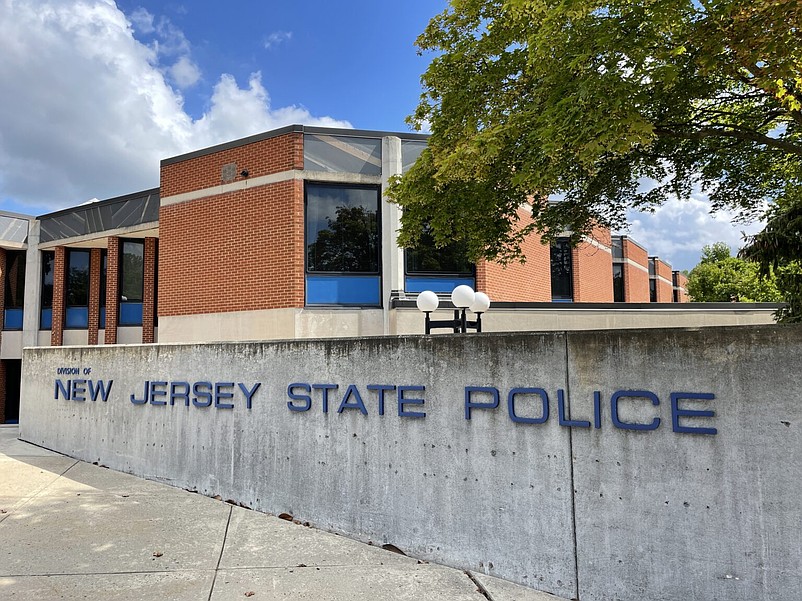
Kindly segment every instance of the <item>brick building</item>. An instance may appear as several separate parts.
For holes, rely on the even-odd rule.
[[[122,344],[406,334],[422,332],[423,322],[413,305],[416,294],[428,288],[445,296],[458,284],[467,284],[490,295],[494,306],[484,320],[489,331],[769,322],[771,309],[752,306],[733,318],[732,306],[721,319],[685,311],[677,304],[687,301],[684,277],[632,240],[599,228],[573,249],[563,237],[548,247],[534,234],[524,244],[526,263],[503,266],[492,263],[469,264],[458,248],[405,250],[396,245],[400,209],[382,199],[390,177],[407,171],[426,146],[426,135],[291,126],[161,161],[160,187],[36,217],[0,213],[0,311],[4,322],[0,337],[0,423],[16,419],[20,365],[23,346]]]

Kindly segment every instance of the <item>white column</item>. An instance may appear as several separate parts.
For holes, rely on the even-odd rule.
[[[390,315],[390,300],[392,291],[404,290],[404,278],[403,249],[398,248],[397,239],[398,231],[400,227],[400,210],[398,206],[388,202],[384,196],[390,176],[402,174],[402,154],[400,137],[389,136],[382,138],[382,270],[383,274],[382,283],[382,295],[384,323],[384,335],[392,334]]]

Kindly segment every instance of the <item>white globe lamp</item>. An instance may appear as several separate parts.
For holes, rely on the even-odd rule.
[[[476,291],[474,301],[469,307],[472,312],[476,314],[481,314],[485,312],[489,309],[491,302],[489,297],[485,293]]]
[[[462,309],[470,307],[475,302],[475,292],[469,285],[459,285],[451,292],[451,300],[455,307]]]
[[[419,294],[416,300],[417,307],[421,312],[428,313],[434,312],[439,307],[439,300],[436,294],[430,290],[426,290]]]

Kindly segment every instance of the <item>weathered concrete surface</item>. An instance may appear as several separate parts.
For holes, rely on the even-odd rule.
[[[501,576],[572,597],[575,585],[568,431],[551,420],[536,431],[511,423],[505,411],[475,411],[472,421],[464,418],[464,385],[495,386],[505,391],[532,381],[553,389],[564,386],[565,339],[561,334],[464,338],[410,338],[235,344],[44,349],[26,349],[21,437],[81,459],[241,503],[276,515],[285,513],[323,529],[342,532],[377,545],[392,544],[412,556]],[[250,411],[239,397],[233,409],[134,405],[129,398],[143,396],[145,380],[243,382],[248,388],[261,381]],[[115,382],[108,402],[78,402],[53,399],[58,367],[92,368],[92,378]],[[311,410],[297,413],[287,409],[289,383],[336,384],[327,414],[322,411],[322,391],[315,391]],[[378,414],[378,393],[367,391],[370,384],[425,386],[425,391],[407,391],[405,399],[425,398],[425,405],[406,405],[405,412],[426,412],[426,418],[399,417],[397,393],[387,393],[384,416]],[[336,412],[349,384],[355,384],[364,398],[367,416],[354,408]],[[523,554],[509,545],[512,540],[533,541]],[[538,357],[525,365],[511,363],[511,358]]]
[[[21,417],[23,438],[79,458],[226,499],[381,545],[390,544],[413,556],[503,578],[566,597],[586,599],[796,599],[802,571],[802,548],[794,544],[802,523],[802,497],[797,492],[801,474],[802,384],[794,379],[802,360],[802,328],[747,327],[711,329],[420,337],[237,344],[40,349],[25,350]],[[235,395],[230,409],[163,404],[131,403],[144,394],[144,381],[223,382]],[[92,368],[91,378],[115,381],[107,402],[54,399],[58,367]],[[715,417],[678,417],[681,426],[718,428],[718,435],[672,432],[671,392],[713,395],[706,401],[680,400],[681,409],[713,409]],[[399,416],[395,389],[385,397],[385,415],[378,415],[378,393],[367,391],[368,385],[423,386],[404,394],[426,401],[401,408],[407,412],[425,412],[425,418]],[[324,413],[321,390],[313,390],[310,411],[290,411],[289,384],[336,384]],[[498,408],[478,408],[465,420],[465,389],[472,386],[498,389]],[[613,391],[646,392],[658,401],[622,396],[615,428],[609,406]],[[529,388],[517,396],[516,414],[530,423],[512,421],[506,397],[512,388]],[[248,410],[236,383],[261,384]],[[363,396],[366,416],[356,407],[354,392],[342,402],[350,384]],[[655,431],[629,431],[627,424],[657,424]],[[599,428],[593,413],[594,391],[600,391]],[[548,420],[542,412],[541,393],[547,395]],[[477,393],[474,401],[490,402],[490,393]],[[563,395],[566,414],[559,416],[558,399]]]
[[[332,601],[413,599],[457,601],[486,601],[469,576],[458,570],[427,564],[337,535],[326,533],[167,486],[67,458],[15,440],[17,427],[0,427],[0,480],[9,496],[0,498],[0,599],[35,601],[98,599],[121,601],[233,599],[323,599]],[[534,591],[521,588],[520,601],[543,601]],[[490,591],[506,589],[506,584],[496,581],[486,588]]]
[[[802,502],[799,491],[802,480],[802,328],[772,327],[687,331],[597,332],[571,335],[568,348],[572,417],[591,416],[593,391],[602,391],[602,428],[572,430],[580,598],[584,601],[641,598],[655,600],[696,599],[738,601],[798,599],[802,588]],[[717,436],[673,433],[670,392],[713,392],[716,398],[708,401],[681,401],[681,408],[715,410],[715,417],[680,418],[682,425],[717,428]],[[646,399],[628,399],[619,405],[621,420],[649,425],[656,416],[662,421],[655,431],[620,431],[614,436],[605,435],[612,427],[610,399],[613,390],[639,390],[645,385],[658,396],[659,406]]]
[[[544,592],[539,592],[505,580],[479,573],[471,572],[471,576],[487,594],[491,601],[521,601],[525,599],[528,601],[563,601],[563,599]]]

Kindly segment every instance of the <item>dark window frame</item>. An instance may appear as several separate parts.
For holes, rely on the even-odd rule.
[[[4,285],[4,309],[1,316],[0,329],[7,331],[18,331],[23,329],[24,323],[24,315],[27,257],[27,251],[7,249],[5,253],[5,259],[1,274]]]
[[[613,268],[613,302],[626,302],[626,274],[623,263],[613,263],[612,270]],[[617,277],[616,271],[620,272]]]
[[[565,237],[561,237],[556,239],[550,248],[550,265],[551,287],[551,295],[552,301],[573,301],[574,297],[573,273],[573,247],[570,242],[570,238]],[[555,257],[555,253],[562,253],[562,266],[567,272],[567,274],[562,274],[560,278],[566,278],[568,286],[569,294],[565,295],[555,294],[555,260],[561,257]]]
[[[370,184],[355,184],[313,181],[306,181],[304,188],[304,274],[319,275],[324,275],[382,276],[382,209],[381,186]],[[376,233],[377,237],[376,248],[376,270],[367,271],[327,270],[310,269],[309,260],[309,248],[310,244],[308,223],[309,189],[316,186],[334,188],[370,190],[376,192]]]
[[[20,309],[24,308],[25,285],[25,273],[27,257],[25,250],[6,250],[5,264],[3,268],[4,288],[4,309]],[[11,296],[11,274],[13,270],[11,266],[16,258],[22,264],[16,266],[17,274],[17,284],[22,284],[21,293],[18,290],[17,299],[20,303],[15,303]]]
[[[118,254],[118,300],[117,327],[139,327],[143,325],[142,309],[144,308],[144,288],[145,266],[145,240],[142,238],[121,238],[119,241]],[[127,271],[125,267],[126,245],[134,245],[140,247],[142,260],[141,267],[141,276],[139,280],[139,289],[138,294],[139,298],[124,298],[124,294],[127,290],[125,283]],[[136,318],[129,321],[124,320],[126,306],[134,306],[138,304],[140,306],[135,309]]]
[[[421,276],[466,277],[476,277],[476,264],[468,260],[466,252],[465,261],[468,268],[462,271],[454,270],[440,270],[414,269],[410,268],[411,256],[420,251],[420,244],[418,248],[410,248],[404,249],[404,272],[405,276]],[[449,248],[456,246],[456,242],[439,249],[434,245],[433,239],[426,249],[441,252]],[[422,233],[420,243],[423,244],[428,242],[427,233]]]
[[[130,238],[132,239],[120,239],[119,244],[118,271],[118,290],[119,302],[144,302],[144,283],[145,261],[145,248],[144,239]],[[142,247],[142,259],[141,274],[139,290],[139,298],[130,299],[130,298],[123,299],[123,295],[125,291],[125,277],[126,273],[124,257],[125,257],[125,246],[128,244],[133,244]]]
[[[91,286],[91,250],[80,248],[67,248],[65,253],[64,292],[64,304],[65,308],[78,307],[89,307],[90,292]],[[70,272],[72,257],[79,255],[86,255],[86,289],[85,293],[86,299],[86,303],[76,303],[70,302],[71,290]]]
[[[39,330],[48,330],[52,329],[52,319],[53,295],[55,284],[55,252],[50,250],[43,250],[41,253],[41,265],[42,267],[40,277]],[[46,328],[42,326],[42,317],[44,310],[51,310],[51,326]],[[49,294],[46,293],[46,279],[49,275],[50,281],[49,285],[50,289]],[[48,274],[46,267],[50,263],[50,270]],[[45,300],[49,297],[49,301]]]
[[[63,286],[64,294],[64,330],[84,330],[88,328],[88,318],[89,306],[91,295],[91,249],[79,248],[67,248],[65,251],[65,265]],[[71,302],[71,296],[73,293],[71,277],[71,270],[72,258],[78,255],[86,255],[86,283],[85,290],[86,304]],[[86,309],[86,325],[74,326],[69,325],[70,318],[67,314],[70,309]]]
[[[101,249],[100,260],[99,292],[98,299],[100,309],[107,307],[108,268],[108,253],[107,249]]]

